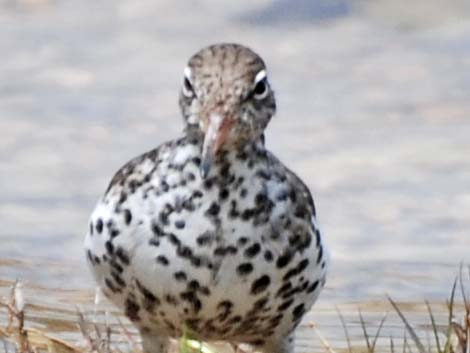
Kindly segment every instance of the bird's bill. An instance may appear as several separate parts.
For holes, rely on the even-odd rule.
[[[206,129],[204,140],[202,154],[202,160],[200,170],[202,178],[205,178],[209,173],[217,153],[226,140],[229,133],[233,125],[233,119],[221,115],[217,113],[213,113],[209,115],[207,131]]]

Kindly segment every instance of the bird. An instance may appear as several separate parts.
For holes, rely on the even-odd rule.
[[[314,201],[306,184],[266,148],[264,132],[276,110],[276,102],[263,59],[249,47],[233,43],[220,43],[205,47],[190,57],[183,74],[179,102],[184,124],[182,135],[132,159],[117,171],[91,215],[84,245],[88,265],[100,289],[109,300],[122,310],[139,331],[144,351],[148,353],[167,353],[171,339],[183,336],[207,342],[216,341],[251,345],[254,350],[265,353],[290,353],[294,351],[295,331],[304,315],[313,305],[325,284],[329,260],[328,252],[318,224]]]

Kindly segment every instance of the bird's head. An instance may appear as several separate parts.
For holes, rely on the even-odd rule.
[[[186,129],[203,135],[203,156],[201,166],[201,174],[204,178],[208,173],[218,152],[223,149],[239,148],[260,138],[276,109],[274,94],[268,82],[266,68],[262,59],[249,48],[236,44],[215,44],[201,50],[191,57],[184,71],[184,75],[180,98],[180,105],[186,124]]]

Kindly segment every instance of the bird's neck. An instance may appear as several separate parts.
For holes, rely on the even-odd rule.
[[[264,134],[261,134],[258,138],[250,141],[243,141],[236,144],[233,144],[222,146],[218,152],[214,162],[215,171],[218,166],[228,163],[230,164],[236,161],[241,162],[245,162],[250,164],[257,160],[266,156],[265,139]],[[202,155],[202,149],[204,141],[204,133],[200,130],[192,129],[188,129],[185,131],[186,139],[192,143],[192,144],[198,145]]]
[[[235,154],[246,154],[250,156],[258,154],[261,152],[265,151],[265,137],[262,133],[258,138],[250,141],[241,141],[235,144],[231,144],[226,146],[222,146],[220,151],[222,154],[226,154],[230,152],[235,152]],[[187,139],[192,141],[201,147],[201,151],[204,141],[204,133],[200,129],[192,128],[186,128],[184,132]]]

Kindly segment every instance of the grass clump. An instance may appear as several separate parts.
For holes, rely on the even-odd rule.
[[[377,344],[379,339],[383,339],[382,334],[385,324],[390,315],[385,314],[381,317],[375,333],[360,309],[358,314],[359,324],[364,344],[360,347],[353,347],[352,341],[347,322],[341,312],[337,310],[347,343],[347,349],[349,353],[371,353],[387,351],[394,353],[398,352],[407,353],[415,352],[422,353],[470,353],[470,297],[467,289],[470,282],[470,267],[465,269],[461,267],[459,274],[453,283],[450,296],[447,302],[447,318],[440,323],[429,302],[425,301],[427,315],[429,319],[428,334],[426,341],[416,327],[405,315],[402,310],[402,306],[391,298],[388,299],[393,310],[398,316],[402,325],[403,333],[402,337],[389,337],[389,348]],[[21,283],[16,282],[13,286],[8,297],[0,299],[0,308],[6,313],[4,323],[0,321],[0,351],[2,341],[4,351],[10,353],[128,353],[143,353],[134,333],[130,331],[119,319],[115,318],[118,324],[113,326],[108,324],[107,316],[104,324],[98,324],[89,319],[78,309],[76,322],[77,330],[82,338],[80,342],[74,344],[55,337],[48,332],[28,326],[24,300],[21,288]],[[171,347],[171,353],[222,353],[231,351],[221,347],[209,345],[193,339],[187,330],[183,330],[183,337]],[[315,324],[308,325],[318,337],[326,352],[333,353],[339,350],[334,344],[327,341],[318,331]],[[462,300],[463,306],[456,304],[457,292]],[[232,347],[231,352],[244,353],[239,347]]]

